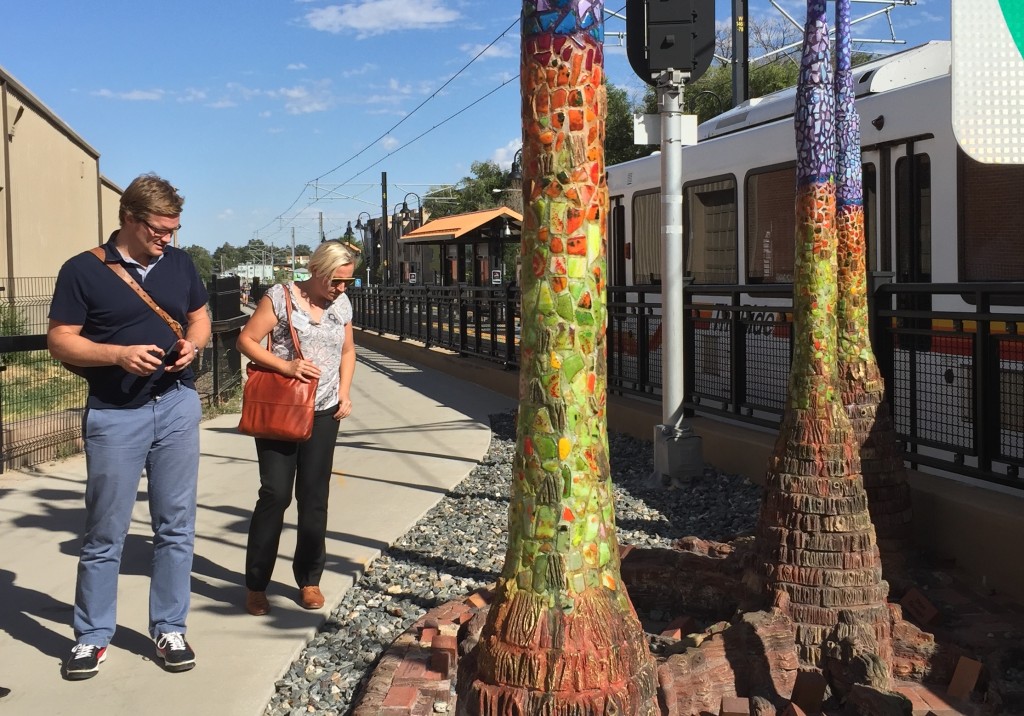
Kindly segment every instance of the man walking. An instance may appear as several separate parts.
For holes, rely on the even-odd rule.
[[[201,407],[190,366],[199,349],[207,343],[212,326],[206,310],[207,292],[188,254],[171,246],[184,200],[166,180],[149,173],[135,178],[120,198],[119,228],[103,247],[71,257],[59,271],[49,316],[48,345],[51,355],[86,378],[89,386],[83,431],[87,462],[86,523],[79,561],[73,623],[76,643],[65,665],[65,677],[74,681],[95,676],[115,631],[117,587],[122,551],[144,468],[154,538],[149,607],[149,630],[166,671],[185,671],[195,666],[195,655],[185,638],[194,543]]]

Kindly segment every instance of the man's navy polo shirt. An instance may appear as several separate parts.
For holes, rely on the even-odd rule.
[[[168,324],[139,297],[131,287],[92,254],[86,252],[70,258],[62,267],[57,279],[49,316],[53,320],[82,327],[81,335],[97,343],[120,345],[155,345],[167,351],[178,339]],[[187,314],[204,306],[209,298],[189,254],[171,246],[165,246],[163,255],[148,272],[144,282],[136,268],[121,259],[113,244],[115,233],[104,247],[108,260],[118,260],[159,306],[187,329]],[[177,373],[168,373],[161,367],[151,376],[136,376],[115,365],[81,368],[89,384],[88,408],[127,408],[140,406],[170,388],[177,380],[194,389],[194,374],[191,367]]]

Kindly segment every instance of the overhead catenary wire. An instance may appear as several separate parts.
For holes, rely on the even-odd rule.
[[[395,124],[356,153],[330,170],[320,175],[304,185],[297,197],[293,200],[287,209],[279,214],[256,231],[257,235],[270,227],[276,222],[292,220],[284,218],[297,205],[304,195],[309,184],[317,182],[350,163],[370,149],[413,116],[462,74],[519,23],[518,17],[512,23],[427,98]],[[345,182],[346,184],[378,164],[449,121],[508,84],[512,80],[507,80],[478,99],[415,138],[389,153],[380,160]],[[318,198],[306,203],[306,208],[317,203]],[[287,227],[286,223],[278,227],[279,232]]]
[[[353,155],[333,168],[305,184],[299,194],[287,209],[256,231],[258,235],[276,222],[283,222],[272,236],[288,228],[295,217],[287,219],[285,217],[301,200],[310,184],[314,184],[350,163],[370,149],[413,116],[479,59],[520,22],[518,17],[457,72],[415,108],[382,134]],[[520,77],[518,73],[407,142],[389,152],[342,183],[337,186],[345,186],[389,158],[400,152],[478,104]],[[308,202],[304,208],[308,208],[318,203],[320,198],[314,198]],[[624,10],[625,5],[616,12],[606,13],[619,18]]]

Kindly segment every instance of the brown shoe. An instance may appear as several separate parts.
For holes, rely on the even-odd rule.
[[[258,591],[248,590],[246,600],[246,609],[249,614],[255,616],[259,616],[266,615],[270,610],[270,606],[265,591]]]
[[[301,605],[306,609],[318,609],[324,606],[325,600],[318,586],[306,586],[301,588]]]

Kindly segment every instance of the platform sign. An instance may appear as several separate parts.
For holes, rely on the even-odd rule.
[[[410,285],[415,285],[417,282],[417,274],[414,272],[410,272],[408,275],[408,281]]]
[[[980,162],[999,164],[1024,164],[1024,0],[952,0],[951,10],[952,28],[952,123],[957,142],[968,155]]]
[[[500,285],[502,282],[502,270],[491,270],[491,281],[492,285]]]

